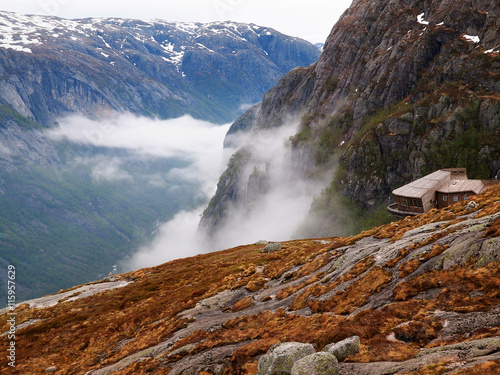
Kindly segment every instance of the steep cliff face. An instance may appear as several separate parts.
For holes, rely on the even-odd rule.
[[[261,105],[235,123],[231,132],[236,133],[242,128],[250,138],[261,129],[285,124],[290,116],[301,116],[301,130],[291,141],[297,168],[310,175],[313,168],[322,173],[322,169],[338,161],[339,167],[330,187],[316,202],[314,209],[322,211],[322,220],[327,222],[316,234],[327,234],[330,223],[335,220],[333,197],[337,194],[347,197],[363,210],[375,211],[387,203],[393,188],[441,167],[467,167],[472,177],[493,178],[500,167],[500,95],[500,31],[499,27],[500,7],[497,1],[464,1],[459,4],[453,1],[407,1],[372,0],[354,2],[333,28],[318,62],[310,67],[293,71],[265,95]],[[209,210],[203,225],[211,229]],[[243,175],[239,178],[244,181],[248,177]]]

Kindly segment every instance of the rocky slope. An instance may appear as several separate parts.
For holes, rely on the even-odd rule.
[[[291,139],[293,169],[299,171],[305,179],[331,172],[331,166],[338,165],[336,175],[330,174],[331,185],[314,204],[312,211],[319,214],[319,221],[308,231],[309,236],[331,234],[332,224],[340,220],[335,212],[343,211],[338,196],[346,197],[359,208],[372,213],[386,206],[394,188],[443,167],[467,167],[470,177],[494,178],[500,168],[500,54],[500,4],[493,0],[467,0],[459,3],[449,0],[420,0],[401,2],[386,0],[355,0],[332,30],[318,62],[310,67],[294,69],[265,95],[263,101],[234,123],[229,135],[247,133],[249,145],[262,129],[282,126],[294,118],[300,117],[301,127],[297,135]],[[232,169],[232,183],[222,181],[211,205],[205,213],[201,225],[211,233],[217,232],[228,218],[232,206],[240,204],[236,199],[228,200],[225,191],[238,190],[237,197],[245,197],[249,191],[248,180],[254,161],[248,157],[248,168]],[[234,142],[228,137],[227,144]]]
[[[65,374],[143,374],[152,372],[162,374],[256,374],[258,360],[273,345],[279,342],[299,342],[312,344],[315,350],[353,335],[359,336],[361,345],[358,353],[347,357],[339,366],[339,374],[497,374],[500,368],[500,261],[500,187],[494,187],[471,202],[461,203],[414,218],[409,218],[345,238],[340,237],[284,242],[273,252],[264,252],[264,244],[242,246],[229,250],[174,261],[160,266],[120,275],[101,286],[84,286],[41,300],[29,301],[12,311],[18,329],[15,334],[16,368],[9,368],[5,360],[0,365],[2,370],[20,374],[50,372]],[[3,319],[0,331],[7,332],[10,325]],[[6,352],[8,340],[2,340],[1,349]]]

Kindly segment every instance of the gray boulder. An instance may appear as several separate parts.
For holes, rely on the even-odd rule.
[[[281,343],[273,346],[269,349],[268,353],[260,358],[258,362],[258,370],[257,375],[290,375],[294,363],[302,358],[315,353],[314,347],[310,344],[294,342],[290,342],[286,343]]]
[[[312,354],[301,359],[294,363],[291,371],[291,375],[337,375],[339,370],[338,366],[338,362],[335,356],[328,352],[320,352]]]
[[[347,357],[355,354],[359,351],[360,347],[360,338],[357,336],[353,336],[348,338],[337,343],[330,344],[326,346],[323,350],[323,352],[328,352],[334,355],[337,359],[340,362],[344,361]]]
[[[260,240],[255,243],[257,245],[266,245],[270,242],[266,240]]]
[[[278,251],[282,249],[282,245],[278,242],[272,242],[268,244],[267,244],[264,249],[264,253],[267,253],[274,252]]]

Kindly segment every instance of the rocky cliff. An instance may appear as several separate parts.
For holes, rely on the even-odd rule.
[[[310,67],[294,69],[265,95],[262,103],[237,120],[230,131],[230,135],[246,133],[250,144],[261,129],[284,126],[292,118],[300,118],[301,126],[297,135],[291,139],[293,166],[305,179],[331,172],[330,166],[338,166],[334,175],[330,175],[331,184],[315,202],[312,211],[320,214],[316,226],[310,226],[308,235],[332,233],[333,224],[340,221],[338,213],[347,208],[374,213],[388,203],[392,189],[437,169],[445,167],[467,167],[470,177],[494,178],[500,168],[500,79],[500,55],[499,2],[490,0],[476,1],[419,0],[409,1],[370,0],[354,2],[333,28],[318,62]],[[222,182],[200,225],[213,234],[222,226],[233,202],[221,200],[224,191],[233,188]],[[237,196],[246,195],[248,175],[232,170],[232,184],[242,191]],[[352,203],[338,204],[346,198]],[[231,144],[231,136],[226,143]]]
[[[9,367],[5,358],[0,363],[1,372],[16,374],[51,372],[70,374],[193,374],[198,375],[259,374],[257,361],[277,343],[301,342],[310,355],[332,343],[356,335],[360,340],[359,351],[336,356],[340,362],[334,374],[356,374],[373,375],[401,373],[414,375],[431,374],[497,374],[500,369],[499,329],[500,325],[500,187],[494,187],[471,202],[464,202],[414,218],[408,218],[346,238],[338,237],[309,240],[287,241],[273,247],[260,243],[174,261],[156,267],[128,273],[15,306],[13,311],[3,310],[0,314],[14,313],[14,325],[3,318],[0,322],[0,332],[8,332],[12,325],[16,327],[14,345],[2,339],[0,347],[5,353],[11,344],[15,350],[15,368]]]

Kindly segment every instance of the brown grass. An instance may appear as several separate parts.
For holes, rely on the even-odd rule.
[[[241,311],[250,307],[254,305],[254,301],[253,301],[252,297],[246,297],[236,302],[231,309],[234,313],[235,312]]]
[[[383,286],[392,280],[392,274],[378,267],[373,267],[371,271],[348,287],[342,292],[338,292],[331,298],[329,300],[321,301],[314,300],[309,302],[309,306],[315,313],[322,312],[331,312],[343,315],[353,312],[357,307],[361,307],[369,301],[370,296],[379,292],[382,290]]]

